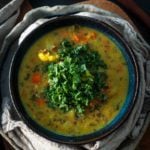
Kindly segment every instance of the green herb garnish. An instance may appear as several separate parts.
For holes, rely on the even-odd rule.
[[[58,108],[66,112],[72,109],[74,109],[77,115],[82,114],[83,114],[87,106],[89,105],[90,101],[94,99],[94,98],[98,98],[100,101],[104,101],[107,97],[107,96],[103,91],[103,89],[107,86],[106,83],[107,76],[106,73],[107,66],[101,58],[98,52],[91,50],[89,46],[87,45],[77,45],[69,41],[65,40],[60,43],[60,46],[58,51],[59,59],[55,62],[49,64],[48,67],[48,82],[49,84],[45,92],[48,102],[49,107],[56,108]]]

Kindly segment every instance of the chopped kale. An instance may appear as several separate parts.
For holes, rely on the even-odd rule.
[[[45,91],[45,95],[46,95],[49,107],[56,108],[58,108],[66,112],[72,109],[74,109],[77,115],[83,114],[84,113],[87,106],[89,105],[90,101],[94,99],[94,98],[98,98],[102,101],[106,100],[107,99],[107,95],[103,92],[105,87],[107,86],[106,82],[107,78],[107,76],[106,72],[107,66],[103,60],[102,60],[100,55],[97,51],[91,50],[89,46],[85,44],[83,45],[78,45],[71,42],[67,40],[63,40],[60,44],[58,52],[59,58],[57,62],[49,63],[48,68],[48,81],[49,85]]]

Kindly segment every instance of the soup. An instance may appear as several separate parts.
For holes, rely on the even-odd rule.
[[[128,74],[128,68],[125,60],[121,52],[114,42],[105,35],[99,31],[83,26],[73,25],[59,28],[49,32],[40,38],[29,48],[22,61],[19,72],[18,78],[19,88],[19,92],[21,100],[26,110],[30,117],[40,125],[49,130],[60,134],[72,136],[76,136],[85,135],[101,129],[110,123],[116,116],[119,112],[126,98],[128,90],[129,79]],[[107,68],[104,72],[107,74],[106,87],[101,89],[102,93],[104,90],[104,95],[102,96],[107,96],[106,100],[103,102],[95,100],[92,101],[93,103],[88,102],[81,110],[84,113],[77,115],[75,109],[68,107],[63,107],[68,110],[64,111],[56,107],[49,107],[49,105],[45,99],[47,99],[43,93],[49,82],[49,76],[47,72],[47,66],[52,63],[59,64],[54,62],[60,57],[57,54],[59,44],[65,39],[69,39],[75,45],[83,45],[88,44],[91,51],[93,50],[97,52],[102,60],[106,64]],[[53,50],[53,58],[47,55],[48,50]],[[67,89],[69,94],[69,89],[71,92],[71,87]],[[77,112],[80,112],[80,109],[77,109]],[[100,107],[94,107],[98,105]]]

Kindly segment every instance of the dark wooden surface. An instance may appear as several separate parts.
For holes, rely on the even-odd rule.
[[[109,1],[105,0],[90,0],[83,3],[89,3],[97,6],[110,11],[118,14],[127,20],[128,20],[132,25],[134,21],[134,26],[139,30],[147,41],[150,42],[150,33],[149,35],[150,29],[146,27],[144,23],[142,23],[140,19],[137,17],[136,19],[135,15],[125,7],[123,6],[121,6],[121,8],[115,4]],[[145,133],[139,144],[136,149],[137,150],[150,150],[150,126]],[[18,23],[22,19],[25,13],[32,9],[32,7],[28,1],[29,0],[25,0],[23,4],[22,5],[21,9],[21,13],[18,19]],[[5,150],[12,150],[11,146],[0,136],[0,145],[1,145],[0,149]],[[76,0],[78,2],[82,0]]]

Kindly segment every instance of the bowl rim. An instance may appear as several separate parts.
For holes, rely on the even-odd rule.
[[[101,139],[105,137],[114,131],[118,128],[119,128],[122,123],[126,120],[132,109],[136,100],[137,95],[139,88],[139,70],[138,66],[136,62],[137,61],[135,56],[130,47],[122,37],[120,33],[115,29],[109,25],[95,18],[89,16],[79,15],[65,15],[67,16],[62,16],[50,19],[46,22],[42,24],[37,28],[31,31],[29,35],[26,36],[20,44],[13,57],[11,61],[11,63],[9,73],[9,90],[11,98],[11,99],[16,110],[20,117],[27,126],[34,131],[40,135],[50,140],[55,141],[60,143],[71,144],[76,144],[74,145],[80,144],[84,144]],[[59,133],[54,133],[48,130],[50,134],[46,134],[42,132],[43,130],[39,129],[42,127],[36,123],[32,123],[31,121],[35,122],[34,120],[30,118],[30,117],[27,113],[27,111],[25,115],[22,111],[20,107],[21,105],[17,103],[16,96],[13,88],[14,80],[14,67],[16,67],[16,63],[18,63],[17,58],[18,50],[19,52],[21,45],[22,47],[22,43],[26,42],[26,41],[30,35],[31,36],[37,32],[39,30],[45,26],[53,23],[63,21],[66,19],[73,19],[89,20],[101,25],[107,28],[117,36],[121,41],[124,45],[127,50],[127,52],[132,62],[134,67],[136,80],[135,83],[136,87],[135,88],[134,94],[131,105],[128,106],[128,110],[126,110],[126,115],[125,113],[121,120],[107,131],[101,132],[101,134],[99,135],[93,135],[94,132],[89,134],[88,133],[88,137],[84,138],[86,135],[74,137],[69,136],[65,135],[57,134]],[[36,125],[40,126],[38,127],[37,129]]]

